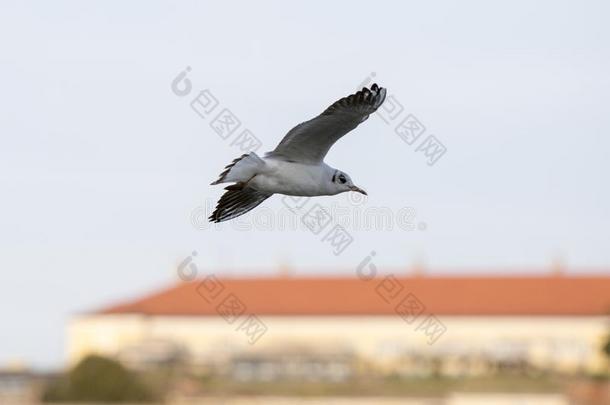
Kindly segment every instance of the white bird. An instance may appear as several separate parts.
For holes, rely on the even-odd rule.
[[[326,164],[323,159],[333,144],[368,118],[371,113],[375,112],[385,99],[386,89],[373,84],[370,89],[365,87],[361,90],[337,101],[316,117],[300,124],[289,131],[275,149],[261,158],[254,152],[242,155],[227,166],[218,179],[212,185],[230,182],[236,183],[226,187],[226,191],[219,200],[215,210],[209,218],[210,222],[222,222],[244,214],[257,206],[272,195],[277,193],[294,196],[310,196],[335,195],[343,192],[352,191],[368,195],[365,191],[355,185],[347,174]]]

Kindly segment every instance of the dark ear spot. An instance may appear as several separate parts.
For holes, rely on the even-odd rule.
[[[337,172],[334,172],[332,178],[331,182],[334,183],[336,179],[336,176]]]

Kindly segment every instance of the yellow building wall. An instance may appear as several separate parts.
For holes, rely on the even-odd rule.
[[[349,351],[384,368],[395,368],[398,356],[405,351],[423,356],[438,356],[449,360],[460,355],[492,354],[497,357],[510,357],[523,352],[532,364],[570,373],[578,370],[599,371],[605,366],[600,351],[601,342],[606,333],[607,317],[466,317],[438,316],[446,330],[433,344],[420,326],[421,319],[409,324],[397,316],[293,316],[260,316],[268,331],[251,345],[246,334],[238,329],[241,319],[230,324],[220,317],[145,316],[135,315],[86,315],[73,318],[68,328],[68,361],[70,366],[91,352],[115,357],[124,348],[153,340],[178,342],[186,348],[196,361],[221,361],[236,353],[260,353],[290,346],[310,346],[322,351]]]

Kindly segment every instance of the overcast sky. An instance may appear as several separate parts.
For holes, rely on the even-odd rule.
[[[559,260],[573,273],[606,272],[610,268],[608,160],[610,120],[610,35],[608,2],[419,2],[237,2],[40,2],[36,5],[2,1],[0,16],[0,185],[2,192],[0,216],[0,320],[0,364],[17,359],[39,367],[56,367],[64,362],[65,326],[68,316],[175,282],[177,264],[196,249],[198,270],[226,275],[274,273],[282,266],[298,274],[333,273],[348,275],[373,250],[380,271],[408,272],[415,262],[435,273],[542,272]],[[207,228],[202,219],[223,191],[209,185],[231,160],[243,153],[235,138],[246,128],[262,143],[259,153],[272,149],[292,126],[316,115],[337,99],[352,92],[371,76],[388,90],[388,123],[376,115],[337,143],[325,160],[345,172],[370,194],[365,201],[346,195],[319,198],[290,213],[277,195],[237,222]],[[298,222],[317,203],[332,213],[332,223],[316,236],[304,227],[280,229],[279,220]],[[211,128],[212,120],[226,107],[242,122],[240,128],[224,139]],[[411,113],[426,129],[411,146],[397,135],[395,126]],[[339,222],[354,241],[338,255],[324,235]],[[206,88],[219,103],[209,115],[199,116],[189,104]],[[447,150],[431,167],[422,145],[432,134]],[[189,93],[181,96],[172,91],[172,81],[188,66]],[[365,229],[360,219],[385,212],[391,216],[380,229]],[[183,80],[177,88],[188,93]]]

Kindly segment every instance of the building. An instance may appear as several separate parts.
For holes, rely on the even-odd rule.
[[[19,403],[32,403],[38,394],[39,381],[42,377],[36,375],[30,370],[20,365],[11,365],[5,368],[0,368],[0,403],[4,404]]]
[[[532,277],[429,277],[385,278],[294,277],[223,279],[210,276],[74,317],[69,324],[68,354],[71,365],[89,353],[115,356],[135,367],[176,362],[204,370],[227,373],[237,379],[317,378],[342,380],[355,373],[369,372],[404,375],[474,375],[512,370],[561,373],[598,372],[608,367],[601,348],[609,330],[610,296],[610,277],[552,275]]]

